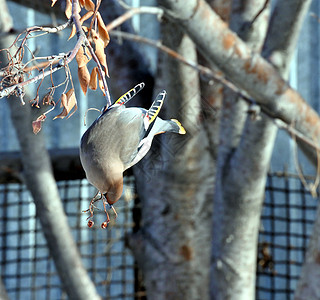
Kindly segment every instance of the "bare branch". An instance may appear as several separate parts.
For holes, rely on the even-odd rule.
[[[114,20],[106,26],[107,30],[110,31],[115,28],[119,26],[123,23],[137,14],[154,14],[158,16],[160,18],[163,14],[163,10],[160,8],[156,7],[152,7],[140,6],[142,7],[137,7],[131,8],[125,13]]]
[[[320,120],[318,115],[305,101],[298,92],[292,89],[289,85],[279,74],[276,69],[258,54],[254,52],[226,26],[226,25],[210,8],[203,0],[190,0],[186,2],[181,0],[176,1],[170,0],[164,0],[160,2],[166,9],[166,13],[173,18],[177,16],[186,20],[181,23],[197,45],[202,54],[211,62],[217,64],[227,77],[240,88],[247,91],[256,101],[267,108],[272,112],[274,116],[289,124],[295,121],[296,129],[309,138],[316,136],[318,142],[320,139]],[[315,152],[310,149],[304,149],[305,152],[314,163],[316,163]],[[193,16],[189,19],[185,19],[184,16]],[[197,10],[192,13],[192,8]]]
[[[48,33],[57,33],[63,30],[72,24],[72,19],[69,19],[68,21],[63,24],[56,26],[51,27],[45,26],[38,26],[30,27],[28,30],[27,28],[27,32],[35,32],[40,31]]]
[[[4,85],[0,91],[0,99],[13,94],[19,95],[25,86],[39,81],[59,70],[67,67],[70,62],[74,59],[81,46],[84,45],[88,48],[94,60],[98,66],[98,69],[103,82],[104,92],[107,102],[107,106],[111,105],[111,100],[105,76],[98,58],[94,52],[88,39],[83,31],[78,10],[79,5],[78,0],[74,0],[72,4],[72,14],[70,19],[65,23],[59,26],[51,27],[47,27],[35,26],[28,29],[24,32],[25,35],[15,54],[13,55],[9,64],[4,70],[2,74],[9,83]],[[46,33],[55,33],[64,29],[73,22],[77,33],[77,41],[73,49],[66,54],[65,55],[49,56],[45,58],[48,62],[47,64],[39,65],[28,68],[26,66],[33,61],[42,58],[33,58],[25,64],[21,63],[23,56],[24,46],[31,33],[40,31]],[[44,65],[45,70],[36,76],[24,81],[22,75],[27,72],[29,72],[33,69],[42,67]],[[10,48],[18,41],[22,34],[19,34],[15,41]],[[57,66],[52,67],[55,63]]]

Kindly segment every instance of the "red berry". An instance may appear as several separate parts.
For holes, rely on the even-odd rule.
[[[101,226],[102,229],[106,229],[108,225],[108,221],[107,223],[106,221],[102,223]]]
[[[91,220],[89,220],[87,224],[87,225],[90,229],[94,224],[95,223]]]

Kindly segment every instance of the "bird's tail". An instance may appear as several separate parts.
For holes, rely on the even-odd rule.
[[[184,134],[186,133],[186,131],[179,121],[175,119],[167,120],[162,120],[162,119],[158,117],[156,120],[155,126],[153,127],[152,132],[153,130],[153,135],[155,135],[167,132],[171,132],[175,133]]]
[[[186,130],[185,129],[179,121],[175,119],[172,119],[168,122],[171,122],[171,126],[175,129],[172,131],[180,134],[186,134]]]
[[[151,124],[154,122],[158,115],[160,111],[164,101],[166,95],[166,91],[164,89],[163,91],[159,93],[149,109],[146,114],[145,117],[144,124],[145,122],[145,128],[148,128],[150,124]]]
[[[139,92],[144,88],[145,84],[142,82],[131,89],[119,98],[113,105],[117,104],[120,105],[124,105],[130,100]]]

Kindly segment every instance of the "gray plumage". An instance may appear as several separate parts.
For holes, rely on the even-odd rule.
[[[138,85],[117,100],[113,105],[108,108],[99,116],[82,136],[80,148],[80,158],[88,180],[93,185],[103,194],[105,195],[109,204],[113,204],[121,197],[123,185],[123,172],[141,160],[146,155],[150,148],[155,135],[165,132],[173,132],[184,134],[185,130],[177,120],[163,120],[157,116],[163,103],[166,93],[164,90],[159,94],[149,110],[141,108],[133,107],[127,108],[125,105],[132,97],[144,87],[143,83]]]

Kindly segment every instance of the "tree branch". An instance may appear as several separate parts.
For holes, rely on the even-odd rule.
[[[231,31],[227,27],[225,23],[211,10],[204,0],[175,1],[171,0],[161,0],[167,15],[177,19],[183,28],[187,31],[202,53],[209,61],[216,64],[225,73],[228,78],[240,88],[245,90],[260,104],[264,106],[278,118],[289,124],[294,123],[296,124],[295,128],[311,140],[315,136],[318,142],[320,139],[320,120],[318,115],[305,101],[300,94],[291,88],[285,80],[284,81],[275,68],[258,54],[253,52],[250,48]],[[304,150],[314,164],[316,165],[316,152],[306,146]]]
[[[270,119],[263,116],[253,120],[252,114],[248,114],[249,108],[248,104],[239,100],[239,95],[226,88],[224,95],[220,128],[220,140],[218,152],[216,184],[215,184],[212,236],[211,294],[211,298],[224,299],[232,298],[236,294],[238,299],[253,299],[255,290],[257,243],[261,207],[263,203],[264,185],[272,149],[268,144],[272,145],[275,135],[265,123],[269,122],[274,126]],[[265,0],[234,0],[230,20],[230,27],[246,42],[247,46],[258,51],[262,46],[267,29],[267,18],[261,18],[251,27],[245,26],[257,15],[257,8],[261,7]]]
[[[123,23],[137,14],[152,14],[156,15],[160,18],[163,14],[163,10],[160,8],[156,7],[152,7],[140,6],[142,7],[138,7],[128,8],[128,11],[117,18],[111,22],[106,26],[107,30],[110,31],[121,25]]]
[[[73,0],[72,5],[72,14],[68,22],[52,28],[48,27],[35,26],[26,30],[25,36],[22,40],[21,44],[4,71],[6,75],[6,79],[10,79],[10,82],[19,82],[2,89],[0,92],[0,99],[8,96],[14,93],[19,94],[24,87],[32,83],[42,80],[46,77],[63,68],[66,68],[70,62],[74,59],[82,45],[87,45],[91,55],[98,66],[98,70],[103,83],[104,91],[108,107],[112,104],[105,76],[98,58],[95,53],[82,28],[80,17],[78,10],[79,5],[78,0]],[[51,62],[53,63],[45,67],[51,66],[51,68],[28,80],[24,81],[20,80],[21,75],[25,72],[25,67],[21,64],[20,51],[23,47],[27,39],[31,32],[36,32],[42,30],[47,33],[54,33],[67,27],[73,21],[75,26],[77,35],[77,41],[73,49],[61,59],[58,61],[58,65],[52,68],[52,64],[56,63],[56,56],[52,56]],[[12,66],[16,66],[20,66],[16,73],[19,78],[15,79],[15,75],[12,71]],[[18,38],[22,35],[20,34],[9,48],[11,48],[18,40]]]

